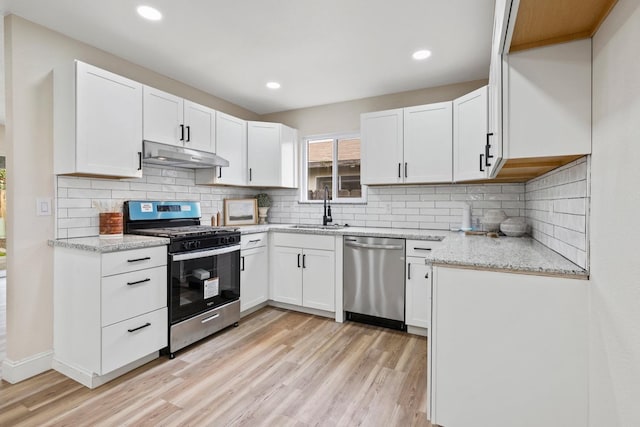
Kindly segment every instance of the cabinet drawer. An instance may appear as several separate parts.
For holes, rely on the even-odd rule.
[[[160,266],[166,266],[167,262],[167,250],[166,246],[153,247],[102,254],[102,277],[107,276]]]
[[[274,233],[272,237],[274,245],[279,246],[283,246],[304,248],[326,250],[335,250],[335,237],[326,235],[303,234],[295,233]]]
[[[406,257],[420,257],[425,258],[429,257],[433,249],[441,246],[442,242],[437,241],[419,240],[406,240]]]
[[[255,234],[241,235],[241,250],[249,249],[253,248],[266,246],[267,242],[267,233],[253,233]]]
[[[168,324],[168,312],[166,307],[155,311],[102,328],[102,375],[126,365],[163,348],[167,346]]]
[[[159,309],[167,305],[167,267],[163,266],[106,277],[102,279],[101,299],[102,311],[102,326],[106,326],[146,313]]]

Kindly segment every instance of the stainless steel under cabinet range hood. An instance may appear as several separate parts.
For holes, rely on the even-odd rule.
[[[229,161],[215,154],[209,153],[194,149],[170,145],[149,141],[143,141],[143,161],[148,164],[170,166],[195,169],[203,168],[224,167],[229,167]]]

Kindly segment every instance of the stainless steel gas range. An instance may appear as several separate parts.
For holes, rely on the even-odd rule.
[[[201,210],[199,202],[187,201],[129,201],[124,203],[125,233],[137,234],[170,238],[168,257],[168,303],[169,311],[168,352],[172,359],[176,351],[231,325],[237,326],[240,316],[240,233],[236,228],[204,226],[200,224]]]

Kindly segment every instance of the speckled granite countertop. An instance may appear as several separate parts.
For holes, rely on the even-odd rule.
[[[492,238],[484,236],[464,235],[463,233],[440,230],[396,229],[386,228],[347,227],[338,229],[316,229],[296,228],[292,225],[282,224],[269,224],[260,226],[259,231],[254,231],[253,227],[240,230],[245,234],[271,230],[279,232],[327,235],[342,235],[384,237],[393,237],[418,240],[427,240],[439,236],[445,237],[426,257],[427,261],[437,265],[482,269],[497,270],[540,275],[555,275],[587,279],[588,272],[549,248],[529,237],[506,237]]]
[[[121,237],[112,237],[102,238],[97,236],[93,237],[74,238],[49,240],[48,242],[49,246],[58,247],[70,248],[103,253],[113,252],[159,246],[170,244],[168,238],[133,235],[126,234]]]

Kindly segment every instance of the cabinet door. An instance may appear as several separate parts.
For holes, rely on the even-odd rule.
[[[453,147],[452,124],[453,120],[452,109],[452,102],[441,103],[419,106],[404,109],[404,183],[428,183],[451,182],[453,177]]]
[[[484,154],[490,156],[485,161],[488,177],[495,177],[503,164],[502,157],[503,147],[502,134],[502,54],[495,52],[492,57],[490,68],[488,91],[488,136],[486,142],[489,145]]]
[[[166,144],[182,146],[185,137],[184,126],[184,99],[148,86],[144,86],[143,119],[143,136],[144,140],[152,141]]]
[[[393,184],[403,182],[403,109],[397,109],[378,112],[361,114],[361,151],[362,173],[361,178],[362,184]]]
[[[191,148],[211,153],[215,152],[216,111],[208,107],[186,100],[184,102],[184,118],[185,132],[184,143],[185,147]]]
[[[454,128],[453,136],[454,142],[454,181],[464,181],[486,179],[485,150],[488,120],[487,115],[488,108],[487,103],[487,87],[485,86],[459,98],[453,101],[454,114],[453,118]]]
[[[246,121],[217,111],[216,116],[216,154],[229,161],[229,167],[217,168],[217,174],[216,183],[231,185],[246,185],[247,175],[247,125]]]
[[[76,166],[77,172],[82,173],[126,177],[142,177],[140,159],[142,148],[142,85],[136,82],[81,62],[76,62],[76,137],[77,151]]]
[[[258,248],[241,251],[241,273],[240,278],[241,284],[240,299],[242,312],[268,300],[268,251],[266,246]]]
[[[251,186],[281,186],[281,152],[280,148],[281,128],[281,124],[276,123],[258,122],[250,122],[248,124],[248,161],[249,175],[248,184]]]
[[[302,249],[296,248],[274,246],[271,257],[272,285],[273,294],[270,298],[276,301],[296,305],[303,305],[302,297],[303,293],[302,286]]]
[[[303,249],[303,297],[302,306],[328,311],[335,311],[335,253],[332,251],[309,249]]]
[[[298,188],[298,135],[297,130],[286,126],[282,125],[281,130],[281,186],[289,188]]]
[[[505,81],[506,100],[505,111],[505,152],[507,159],[589,154],[591,150],[591,38],[512,53],[507,57],[508,65]]]
[[[407,271],[405,301],[406,313],[406,324],[412,326],[424,328],[431,328],[431,267],[425,264],[425,258],[407,257]]]

